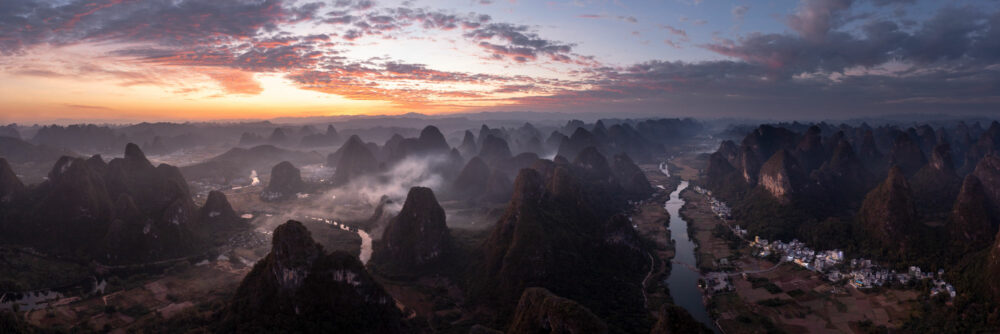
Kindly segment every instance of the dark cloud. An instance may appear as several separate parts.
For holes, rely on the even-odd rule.
[[[59,45],[90,41],[145,42],[168,46],[183,46],[221,42],[225,40],[249,38],[256,36],[260,31],[276,31],[279,24],[310,19],[322,5],[317,3],[310,3],[300,6],[286,6],[279,0],[249,1],[205,0],[157,0],[139,1],[105,0],[94,2],[77,0],[57,5],[42,1],[20,0],[5,0],[0,5],[0,53],[8,55],[19,52],[26,47],[43,43]]]
[[[562,61],[568,61],[574,45],[562,43],[541,38],[527,26],[504,23],[491,23],[465,33],[464,36],[476,40],[480,40],[479,46],[491,52],[494,58],[508,58],[520,62],[536,59],[540,55],[549,55],[553,60]],[[492,44],[493,40],[504,41],[507,45]]]
[[[832,31],[825,32],[822,40],[817,40],[811,35],[764,34],[754,33],[735,41],[725,41],[705,46],[707,49],[772,69],[772,73],[787,77],[804,73],[821,72],[842,72],[847,69],[857,67],[871,68],[893,61],[924,66],[959,67],[996,62],[1000,56],[995,52],[1000,44],[996,40],[1000,22],[997,14],[989,16],[974,8],[959,8],[949,7],[942,10],[911,32],[902,29],[896,22],[884,20],[871,21],[862,26],[859,33]]]
[[[40,44],[61,45],[96,42],[122,43],[108,54],[158,65],[194,69],[218,82],[223,91],[233,94],[258,94],[263,89],[254,78],[257,73],[280,73],[300,88],[340,95],[350,99],[383,100],[408,107],[431,106],[454,100],[491,101],[491,94],[517,94],[518,108],[602,108],[660,110],[668,108],[689,108],[718,113],[785,112],[795,115],[808,110],[917,110],[956,105],[968,110],[985,110],[1000,103],[1000,67],[1000,15],[972,7],[948,7],[921,21],[859,13],[854,4],[866,2],[874,6],[910,6],[914,0],[802,0],[786,21],[793,33],[749,33],[732,40],[720,39],[700,47],[727,56],[729,60],[698,62],[676,62],[653,60],[619,68],[603,66],[592,58],[574,53],[575,45],[545,38],[532,26],[498,22],[487,15],[410,7],[379,8],[371,1],[284,2],[277,0],[159,0],[139,1],[99,0],[53,3],[29,0],[1,0],[0,5],[0,55],[10,55]],[[508,62],[554,61],[581,65],[561,80],[531,77],[443,71],[387,58],[349,60],[342,51],[364,37],[398,38],[414,30],[457,31],[492,59]],[[165,81],[155,71],[129,71],[80,64],[64,69],[24,67],[10,69],[14,75],[48,77],[88,77],[118,80],[122,85],[155,84]],[[283,25],[310,21],[326,30],[326,34],[299,36],[282,30]],[[675,26],[661,25],[672,37],[663,42],[678,48],[688,40],[688,32]],[[739,5],[730,12],[738,21],[749,9]],[[634,22],[638,20],[627,16],[583,15]],[[697,26],[705,21],[681,19]],[[473,87],[477,89],[440,88],[450,86]]]
[[[744,18],[745,14],[749,11],[750,7],[746,5],[738,5],[740,6],[735,6],[731,9],[731,13],[735,21],[742,21]]]
[[[574,86],[588,89],[565,89],[543,96],[531,96],[520,99],[523,104],[555,109],[607,108],[653,110],[695,108],[701,112],[716,114],[764,114],[775,117],[800,117],[804,114],[820,115],[824,112],[835,112],[841,115],[853,113],[934,112],[957,109],[967,112],[994,112],[1000,101],[1000,70],[996,65],[1000,55],[1000,13],[989,13],[973,7],[947,7],[909,29],[892,20],[869,18],[850,32],[842,30],[845,19],[819,20],[827,23],[803,25],[813,28],[795,30],[795,34],[752,33],[736,40],[723,40],[702,47],[731,57],[735,60],[696,62],[651,61],[625,67],[593,69],[587,79]]]
[[[824,38],[831,29],[840,23],[837,21],[842,17],[841,14],[849,8],[854,0],[802,0],[796,10],[796,12],[788,17],[788,25],[802,36],[808,39],[816,40]]]

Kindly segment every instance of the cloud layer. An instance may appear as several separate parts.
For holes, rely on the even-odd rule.
[[[105,50],[103,56],[153,67],[145,71],[127,71],[82,64],[49,68],[12,62],[0,69],[17,76],[58,78],[88,74],[118,80],[124,85],[165,84],[161,73],[187,71],[212,79],[224,94],[255,95],[263,91],[256,74],[278,74],[300,89],[338,95],[348,99],[385,101],[402,108],[478,108],[579,110],[590,108],[616,108],[647,113],[670,112],[696,113],[700,110],[718,113],[756,112],[797,113],[803,108],[855,109],[863,112],[958,109],[973,112],[997,109],[1000,93],[1000,12],[975,5],[941,7],[918,21],[890,13],[918,7],[916,0],[802,0],[786,14],[774,17],[787,27],[786,32],[737,32],[727,35],[715,33],[710,41],[696,39],[689,19],[677,23],[651,22],[667,44],[680,49],[682,42],[715,55],[717,60],[691,61],[648,60],[630,65],[580,53],[578,44],[545,37],[538,25],[509,23],[484,14],[412,6],[384,7],[373,1],[189,0],[72,0],[58,5],[45,1],[11,0],[0,2],[0,57],[18,59],[40,47],[57,48],[91,45]],[[558,77],[501,72],[448,71],[402,60],[405,55],[359,58],[352,52],[367,45],[417,38],[445,40],[485,63],[518,68],[558,68]],[[604,19],[630,25],[645,24],[633,15],[579,14],[581,20]],[[728,13],[740,28],[751,7],[734,5]]]

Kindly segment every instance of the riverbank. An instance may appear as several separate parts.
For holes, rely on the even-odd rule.
[[[669,227],[670,216],[663,204],[669,199],[669,195],[677,188],[681,181],[679,177],[669,177],[663,173],[658,165],[639,165],[656,191],[654,195],[640,204],[637,210],[631,217],[632,221],[642,239],[652,244],[653,252],[649,254],[652,265],[650,270],[643,282],[643,290],[646,301],[646,307],[652,313],[656,313],[665,304],[674,304],[673,299],[665,282],[669,275],[671,268],[671,261],[676,254]]]
[[[687,204],[682,213],[696,233],[699,267],[706,271],[722,272],[730,283],[731,291],[721,291],[710,296],[708,308],[719,327],[727,333],[778,331],[793,333],[837,332],[848,333],[859,332],[861,328],[898,327],[908,316],[911,309],[918,305],[918,292],[911,290],[886,289],[867,291],[860,291],[848,285],[829,283],[816,273],[790,263],[778,263],[751,256],[751,249],[744,243],[734,242],[728,228],[716,228],[726,224],[711,211],[708,196],[692,191],[681,193]]]

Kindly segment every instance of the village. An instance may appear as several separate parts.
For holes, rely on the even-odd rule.
[[[905,285],[924,280],[931,280],[932,286],[930,293],[932,297],[942,293],[953,299],[957,293],[953,285],[944,281],[944,271],[930,272],[911,265],[906,272],[898,272],[878,265],[869,259],[846,259],[842,250],[816,251],[796,239],[789,242],[777,240],[771,241],[755,236],[751,240],[746,229],[732,223],[731,210],[728,205],[712,196],[711,191],[695,186],[693,190],[708,197],[714,214],[724,222],[731,232],[751,247],[753,256],[761,258],[777,258],[779,265],[784,262],[793,263],[805,269],[819,273],[829,282],[843,282],[859,289],[867,289],[884,286],[894,283]],[[731,286],[724,279],[730,275],[723,273],[706,273],[704,281],[708,291],[716,292],[729,290]]]

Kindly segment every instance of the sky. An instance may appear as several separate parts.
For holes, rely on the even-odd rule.
[[[58,1],[4,0],[0,2],[0,121],[25,123],[52,120],[210,120],[339,115],[443,114],[491,111],[525,111],[605,113],[610,116],[676,116],[794,119],[846,118],[905,113],[1000,115],[1000,1],[918,0],[660,0],[654,1],[390,0],[62,0]]]

